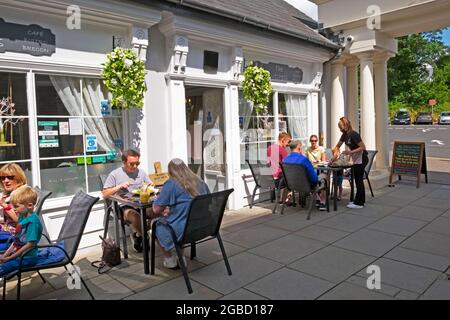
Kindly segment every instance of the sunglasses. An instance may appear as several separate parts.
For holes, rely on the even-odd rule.
[[[137,163],[127,163],[128,166],[133,167],[138,167],[140,164],[140,162],[135,162]]]
[[[317,142],[319,140],[310,140],[310,142]]]
[[[0,176],[0,181],[4,181],[7,177],[8,180],[12,180],[16,177],[13,175],[9,176]]]

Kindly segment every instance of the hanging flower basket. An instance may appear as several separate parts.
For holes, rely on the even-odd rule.
[[[244,71],[244,79],[242,83],[243,88],[244,98],[249,101],[253,102],[255,110],[258,114],[264,114],[266,113],[272,91],[271,79],[270,72],[261,67],[255,66],[251,63]]]
[[[107,62],[103,64],[103,68],[101,76],[106,86],[112,94],[112,105],[117,108],[126,109],[133,107],[142,108],[144,104],[144,95],[147,89],[145,82],[145,63],[137,57],[136,53],[132,49],[128,49],[117,47],[111,53],[107,55]]]

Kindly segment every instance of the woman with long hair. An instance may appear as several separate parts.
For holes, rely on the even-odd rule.
[[[3,213],[4,221],[0,221],[0,223],[10,224],[15,225],[18,221],[18,214],[9,202],[11,193],[15,190],[23,185],[27,185],[27,180],[24,172],[20,166],[14,163],[10,163],[5,165],[0,168],[0,188],[2,191],[0,194],[0,213]]]
[[[175,232],[177,239],[181,240],[186,223],[189,206],[193,198],[199,195],[210,193],[208,187],[194,172],[192,172],[182,160],[177,158],[170,161],[168,167],[168,171],[170,178],[164,185],[159,195],[153,204],[153,211],[155,215],[159,215],[158,220],[163,220],[171,226]],[[178,264],[177,256],[170,253],[174,246],[170,232],[170,230],[158,221],[158,227],[155,234],[164,252],[164,258],[163,265],[168,268],[176,268]]]
[[[341,145],[345,142],[346,150],[342,152],[345,155],[350,155],[353,161],[354,166],[353,167],[354,178],[356,187],[356,194],[353,202],[350,202],[346,207],[353,209],[359,209],[364,207],[365,199],[364,174],[365,167],[368,162],[368,154],[365,145],[358,132],[354,131],[349,120],[345,117],[341,117],[338,123],[338,127],[342,133],[342,135],[339,141],[333,149],[333,160],[337,159]]]

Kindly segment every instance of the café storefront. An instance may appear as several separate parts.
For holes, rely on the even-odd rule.
[[[319,98],[322,64],[332,56],[332,49],[272,33],[268,34],[246,26],[238,28],[224,18],[205,19],[210,13],[192,13],[185,15],[183,11],[125,2],[115,6],[109,6],[109,1],[96,1],[95,7],[82,7],[81,29],[70,29],[67,23],[68,14],[64,2],[49,4],[50,10],[36,7],[35,2],[17,1],[15,5],[6,5],[0,0],[1,15],[0,44],[0,97],[11,97],[16,107],[15,115],[2,115],[1,120],[14,119],[14,125],[6,124],[0,145],[0,165],[14,161],[24,168],[30,185],[37,185],[53,193],[44,205],[43,218],[51,237],[56,237],[72,196],[80,189],[98,196],[100,189],[98,176],[121,166],[120,150],[131,147],[139,149],[142,155],[141,168],[153,173],[153,162],[160,161],[164,172],[170,159],[180,157],[209,184],[210,190],[235,189],[229,201],[229,209],[245,207],[253,182],[244,177],[250,173],[244,161],[264,161],[267,147],[276,140],[279,131],[289,131],[293,137],[306,142],[311,133],[320,133],[321,116]],[[116,45],[134,48],[147,65],[147,91],[143,110],[120,111],[108,106],[110,95],[100,79],[101,66],[107,53]],[[267,114],[257,116],[252,105],[244,100],[240,86],[243,68],[250,60],[271,70],[274,90]],[[81,247],[97,244],[103,221],[103,205],[99,202],[91,213]],[[100,16],[94,13],[100,6],[103,12]],[[25,2],[29,10],[22,9]]]

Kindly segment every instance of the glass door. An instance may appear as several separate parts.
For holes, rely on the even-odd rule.
[[[215,89],[204,87],[192,87],[186,86],[186,118],[188,154],[188,166],[207,183],[211,192],[220,191],[226,189],[225,145],[223,89]]]

